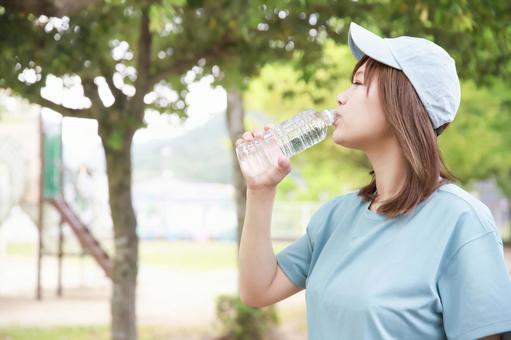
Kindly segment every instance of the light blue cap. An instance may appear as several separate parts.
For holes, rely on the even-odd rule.
[[[383,38],[351,21],[349,29],[348,44],[354,57],[359,60],[366,55],[384,64],[403,71],[412,84],[429,115],[431,121],[435,129],[448,122],[453,122],[460,104],[461,95],[460,84],[454,60],[443,48],[431,41],[422,38],[406,36],[401,36],[394,38]]]

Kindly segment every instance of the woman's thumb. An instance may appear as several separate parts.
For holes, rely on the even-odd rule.
[[[290,166],[290,159],[285,156],[280,156],[278,159],[278,164],[279,170],[283,170],[285,171],[289,170]]]

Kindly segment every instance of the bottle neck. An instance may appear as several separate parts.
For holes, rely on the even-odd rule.
[[[323,119],[328,126],[333,125],[334,119],[335,121],[335,116],[336,110],[332,108],[330,109],[326,109],[320,112],[320,114]]]

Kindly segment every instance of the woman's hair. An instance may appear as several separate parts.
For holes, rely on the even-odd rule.
[[[444,163],[437,142],[437,136],[450,124],[448,123],[434,130],[428,114],[411,83],[402,71],[385,65],[365,55],[356,65],[352,74],[352,79],[360,66],[366,61],[364,83],[368,92],[372,81],[376,75],[377,83],[380,100],[387,121],[401,148],[407,163],[407,177],[402,188],[393,199],[383,201],[382,205],[378,208],[378,212],[383,214],[390,218],[394,218],[411,210],[419,203],[433,193],[438,187],[447,182],[454,182],[458,179],[451,173]],[[358,193],[365,201],[371,201],[376,194],[376,183],[374,171],[370,171],[372,179],[369,184],[361,188]],[[437,180],[441,177],[441,181]]]

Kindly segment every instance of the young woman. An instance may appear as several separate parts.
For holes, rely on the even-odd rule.
[[[255,178],[244,172],[247,188],[246,214],[239,252],[240,295],[245,304],[257,307],[267,307],[306,288],[308,339],[497,339],[511,330],[511,282],[503,255],[503,244],[490,211],[484,204],[455,184],[455,179],[443,165],[436,138],[454,118],[460,103],[460,87],[453,59],[439,46],[425,39],[404,36],[385,40],[352,22],[349,33],[349,45],[358,62],[352,74],[352,85],[337,96],[338,108],[332,139],[337,145],[364,151],[373,167],[371,182],[359,190],[335,197],[321,206],[312,217],[303,236],[275,256],[271,241],[271,218],[276,186],[290,171],[290,160],[283,156],[263,176]],[[262,131],[245,132],[236,144],[262,137]]]

